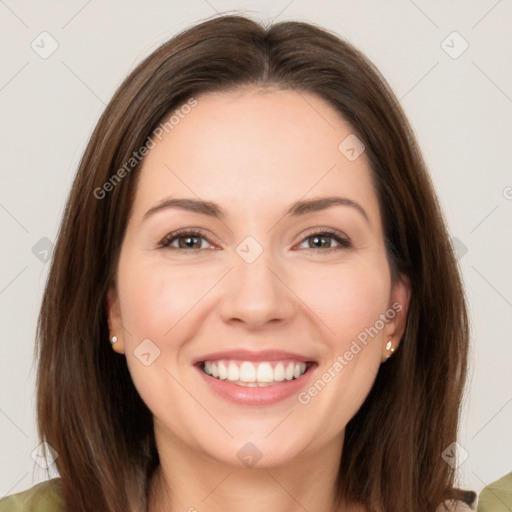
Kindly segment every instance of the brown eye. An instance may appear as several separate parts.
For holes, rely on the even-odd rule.
[[[201,232],[193,230],[183,230],[171,233],[164,238],[161,243],[161,246],[165,248],[191,250],[196,250],[205,249],[211,246],[211,245],[206,238]],[[206,247],[202,244],[206,241]]]
[[[347,248],[351,246],[349,240],[336,231],[322,231],[320,232],[316,232],[309,234],[301,243],[301,245],[307,242],[308,246],[302,248],[311,249],[322,249],[327,250],[334,249]],[[338,245],[333,246],[333,242]]]

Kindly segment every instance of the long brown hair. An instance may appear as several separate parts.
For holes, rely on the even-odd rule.
[[[441,454],[456,439],[460,405],[465,380],[468,343],[468,324],[462,284],[440,208],[413,134],[398,101],[376,68],[351,45],[320,27],[300,22],[283,22],[266,27],[243,16],[220,16],[200,23],[166,42],[135,68],[118,89],[102,115],[85,150],[65,210],[42,303],[38,325],[38,434],[58,452],[56,465],[61,477],[63,496],[68,512],[110,511],[115,512],[140,512],[146,509],[149,480],[159,463],[151,414],[132,383],[125,359],[111,351],[105,305],[107,290],[115,280],[118,258],[137,183],[137,165],[128,170],[125,165],[166,117],[192,97],[208,92],[229,91],[251,85],[272,85],[285,89],[312,92],[324,99],[349,122],[366,147],[381,210],[389,260],[394,276],[407,275],[411,284],[411,297],[404,336],[395,355],[381,368],[367,400],[347,426],[338,480],[338,495],[364,504],[370,512],[410,511],[431,512],[446,499],[473,499],[454,488],[454,471]],[[112,182],[113,175],[124,166],[122,181]]]

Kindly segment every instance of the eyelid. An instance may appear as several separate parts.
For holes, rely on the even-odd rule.
[[[304,243],[306,240],[314,235],[325,236],[333,238],[338,244],[338,246],[326,248],[319,248],[309,247],[310,250],[321,252],[328,252],[338,250],[341,248],[348,248],[352,246],[350,239],[345,234],[338,230],[331,228],[314,227],[309,229],[304,233],[302,233],[299,241],[294,246]],[[210,235],[206,233],[203,229],[194,227],[189,227],[185,228],[181,228],[166,235],[160,242],[159,247],[164,248],[170,248],[180,250],[180,248],[171,247],[170,243],[179,236],[190,235],[194,237],[202,238],[211,245],[222,245],[212,243]],[[187,252],[200,251],[205,249],[191,248],[193,249],[181,249]]]
[[[339,245],[343,248],[347,248],[352,247],[352,243],[349,237],[342,232],[333,228],[329,228],[315,227],[316,228],[311,228],[301,235],[301,239],[298,244],[304,243],[303,242],[314,235],[326,235],[336,240]],[[340,247],[331,247],[326,249],[316,248],[308,248],[315,251],[317,250],[323,252],[329,252],[333,250],[338,250]]]
[[[190,235],[202,238],[206,240],[210,245],[214,245],[210,239],[210,235],[206,233],[203,229],[194,227],[187,227],[178,229],[168,234],[160,241],[159,246],[163,248],[169,248],[172,240],[180,236]],[[202,250],[204,249],[188,249],[188,251]]]

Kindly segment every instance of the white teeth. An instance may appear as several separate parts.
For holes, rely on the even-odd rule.
[[[293,374],[295,378],[298,378],[305,370],[306,365],[303,363],[300,364],[295,366]]]
[[[219,361],[218,364],[218,378],[222,380],[228,379],[227,378],[227,369],[225,365],[222,361]]]
[[[239,380],[243,382],[252,383],[256,382],[256,371],[253,364],[249,362],[243,362],[240,367],[239,374]],[[233,364],[235,363],[230,363]]]
[[[274,380],[279,382],[284,380],[285,378],[284,365],[280,362],[279,362],[274,369]]]
[[[239,379],[240,372],[239,371],[239,367],[233,362],[231,362],[228,367],[227,376],[227,380],[234,381],[238,381]]]
[[[278,362],[273,365],[269,362],[254,363],[249,361],[237,361],[219,360],[217,361],[205,361],[203,369],[205,373],[221,380],[227,380],[243,386],[252,387],[261,387],[269,385],[275,382],[289,381],[298,378],[306,372],[307,365],[303,362]]]
[[[258,365],[257,376],[257,381],[261,383],[266,383],[273,382],[274,378],[274,372],[269,362],[265,362]]]
[[[270,383],[250,382],[248,383],[244,382],[240,381],[235,382],[235,384],[245,387],[265,387],[273,385]]]
[[[288,381],[293,379],[294,370],[294,366],[296,366],[292,363],[289,363],[286,369],[285,373],[285,377]]]

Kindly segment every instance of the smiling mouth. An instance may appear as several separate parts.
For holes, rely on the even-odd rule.
[[[204,361],[198,364],[199,368],[207,375],[218,380],[223,380],[239,386],[250,387],[266,387],[298,379],[304,375],[315,363],[291,360],[271,361],[262,361],[258,362],[235,360],[222,359],[213,361]]]

